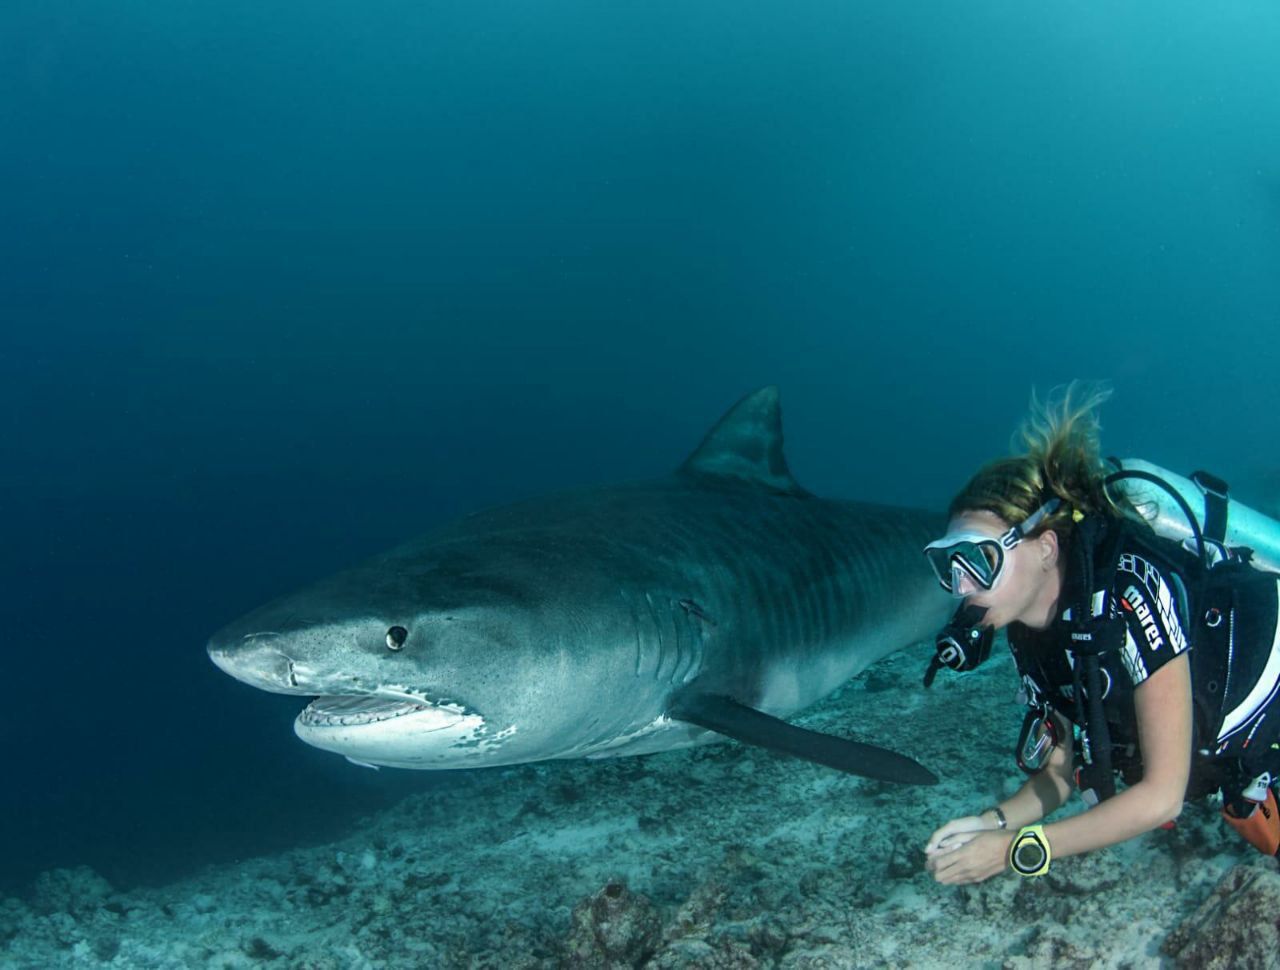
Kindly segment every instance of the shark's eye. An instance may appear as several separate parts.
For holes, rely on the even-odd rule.
[[[408,636],[408,632],[406,628],[397,625],[390,628],[386,635],[386,643],[388,648],[393,651],[399,651],[404,645]]]

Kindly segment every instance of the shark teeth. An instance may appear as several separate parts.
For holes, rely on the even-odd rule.
[[[430,704],[408,700],[370,695],[320,696],[301,712],[298,719],[301,724],[318,727],[351,726],[377,723],[432,709]]]

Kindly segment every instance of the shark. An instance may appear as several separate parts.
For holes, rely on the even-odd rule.
[[[633,756],[734,739],[866,777],[905,784],[934,784],[937,776],[914,759],[877,744],[812,731],[786,721],[886,655],[932,636],[954,606],[921,559],[920,550],[942,525],[942,515],[914,509],[820,498],[798,485],[785,461],[778,389],[766,386],[736,402],[674,472],[653,480],[566,490],[476,512],[252,611],[214,634],[206,648],[213,663],[237,680],[266,691],[312,698],[293,725],[300,740],[372,768],[461,769],[559,759]]]

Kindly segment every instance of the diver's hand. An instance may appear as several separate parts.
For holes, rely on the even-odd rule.
[[[967,839],[964,844],[932,854],[925,864],[938,883],[955,885],[980,882],[1000,873],[1006,868],[1008,852],[1014,836],[1001,830],[978,832],[966,832],[961,835]]]
[[[953,851],[972,840],[977,834],[991,827],[978,816],[965,816],[950,821],[935,831],[931,836],[925,848],[926,855],[930,857],[942,853]]]

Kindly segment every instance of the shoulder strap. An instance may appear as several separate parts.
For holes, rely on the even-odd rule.
[[[1111,760],[1111,741],[1101,694],[1100,657],[1122,646],[1125,631],[1123,619],[1112,614],[1111,603],[1120,549],[1126,533],[1124,520],[1108,521],[1099,515],[1085,517],[1076,524],[1072,551],[1076,584],[1073,591],[1070,647],[1078,723],[1084,727],[1085,746],[1082,753],[1090,767],[1096,797],[1102,801],[1116,793]]]
[[[1205,508],[1203,534],[1204,538],[1222,546],[1225,542],[1228,514],[1228,486],[1226,481],[1206,471],[1201,470],[1193,473],[1191,479],[1203,495]]]

